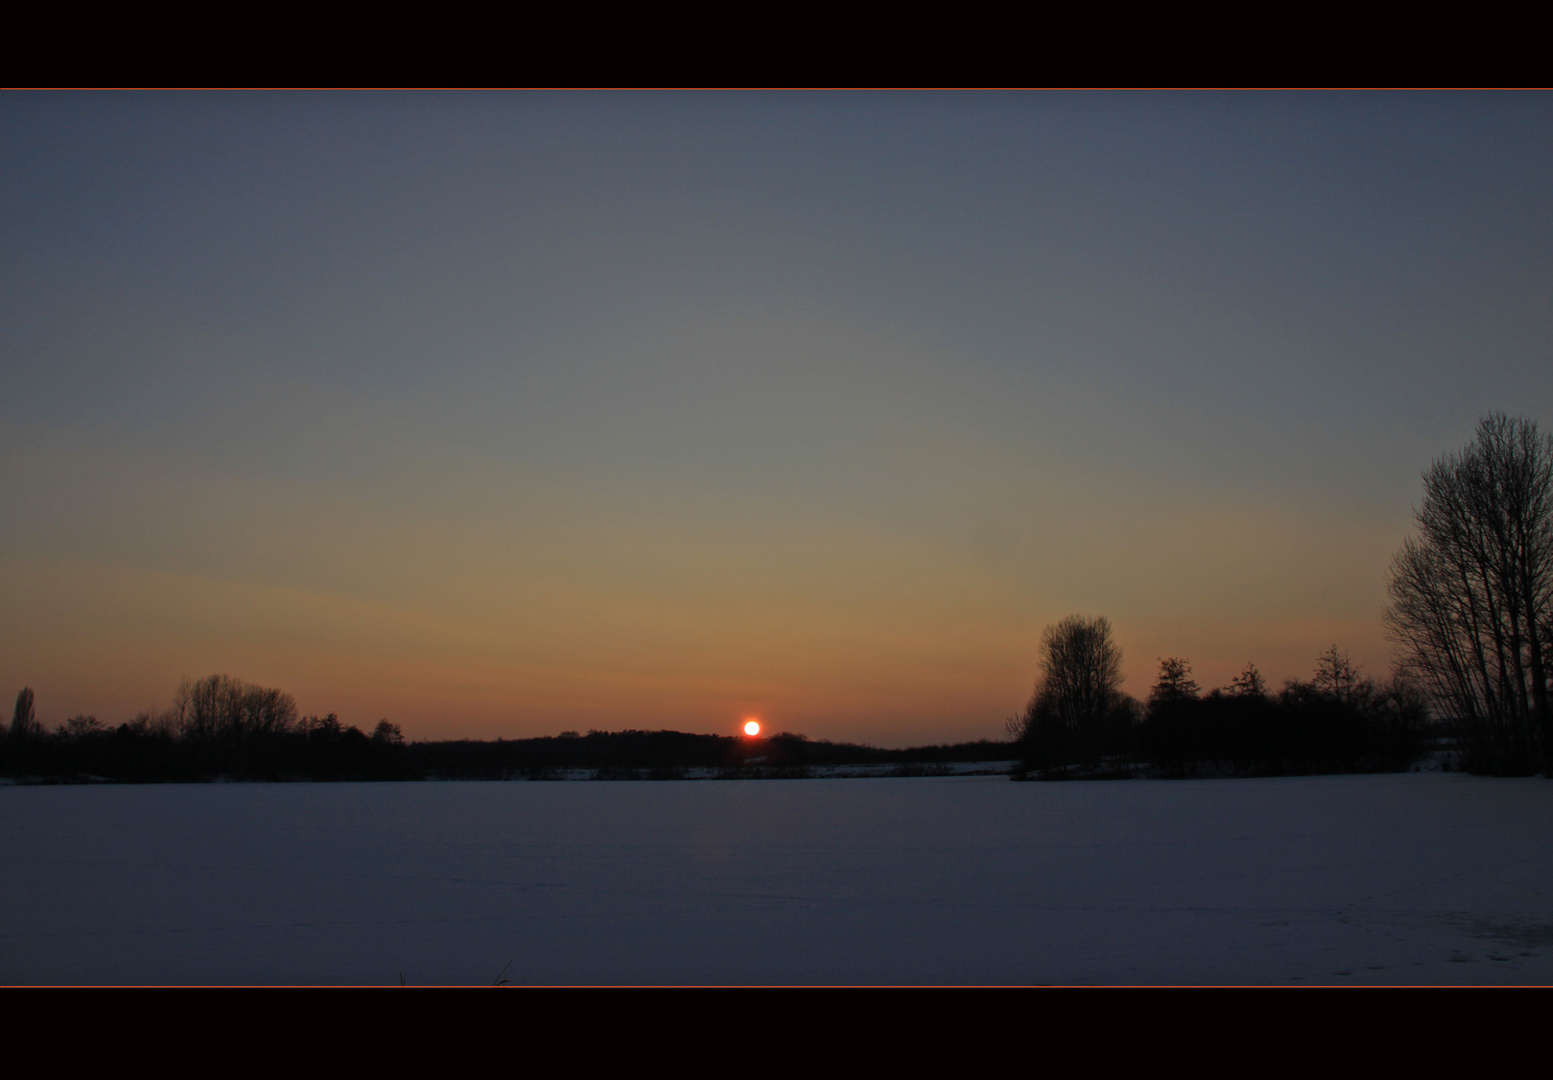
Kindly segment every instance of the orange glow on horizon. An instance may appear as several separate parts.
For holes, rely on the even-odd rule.
[[[743,731],[747,736],[752,737],[758,736],[761,730],[761,726],[757,719],[751,718],[746,721],[743,727]]]

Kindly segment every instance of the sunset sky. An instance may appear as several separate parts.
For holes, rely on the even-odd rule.
[[[1189,657],[1203,686],[1223,685],[1250,660],[1277,686],[1335,643],[1379,677],[1391,667],[1380,625],[1388,561],[1406,535],[1429,460],[1464,445],[1488,409],[1553,422],[1553,95],[1498,93],[6,93],[0,103],[0,694],[31,686],[46,725],[82,711],[112,723],[167,702],[179,679],[220,672],[294,693],[301,708],[367,726],[386,716],[413,738],[522,736],[632,727],[727,732],[756,715],[770,729],[893,746],[996,736],[1032,692],[1041,629],[1071,613],[1109,616],[1124,652],[1129,692],[1144,697],[1163,655]]]

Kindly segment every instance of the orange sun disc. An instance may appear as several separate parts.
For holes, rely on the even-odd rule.
[[[744,724],[743,729],[746,735],[752,737],[758,735],[761,729],[759,721],[751,719]]]

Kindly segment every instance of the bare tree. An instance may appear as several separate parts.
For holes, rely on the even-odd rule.
[[[17,695],[10,731],[13,737],[25,738],[37,733],[34,705],[34,690],[25,686]]]
[[[1417,677],[1430,697],[1461,724],[1475,768],[1496,773],[1526,772],[1548,767],[1553,741],[1548,678],[1553,665],[1553,438],[1541,432],[1535,422],[1494,412],[1480,421],[1473,444],[1432,464],[1424,475],[1424,500],[1415,514],[1418,535],[1407,540],[1393,560],[1389,584],[1390,604],[1383,619],[1389,636],[1400,646],[1402,671]]]
[[[1352,703],[1366,694],[1366,682],[1359,669],[1353,664],[1348,650],[1340,650],[1335,643],[1330,649],[1320,654],[1317,669],[1313,678],[1313,684],[1317,691],[1328,695],[1336,701],[1346,704]]]
[[[181,736],[188,739],[201,740],[219,737],[238,740],[254,735],[286,734],[297,722],[297,709],[293,698],[282,691],[260,687],[220,673],[197,681],[183,680],[174,695],[173,712]]]
[[[373,730],[371,737],[373,742],[380,745],[397,746],[402,745],[404,740],[400,725],[392,723],[385,718],[380,720]]]
[[[1093,765],[1115,740],[1112,728],[1133,718],[1120,692],[1122,651],[1114,642],[1109,621],[1102,616],[1091,620],[1074,614],[1045,630],[1040,645],[1042,674],[1031,700],[1014,731],[1043,768],[1077,761]]]
[[[59,734],[72,741],[77,742],[101,734],[106,730],[104,726],[94,715],[79,714],[64,721],[59,728]]]

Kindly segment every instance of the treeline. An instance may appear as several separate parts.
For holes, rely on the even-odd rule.
[[[1042,643],[1043,677],[1024,713],[1009,722],[1025,777],[1216,776],[1263,776],[1405,770],[1420,758],[1439,729],[1431,728],[1423,695],[1403,679],[1382,686],[1362,676],[1336,645],[1321,656],[1312,680],[1289,680],[1278,693],[1271,693],[1253,664],[1227,687],[1202,693],[1186,659],[1165,658],[1146,704],[1121,693],[1120,651],[1113,643],[1108,621],[1074,616],[1047,630]]]
[[[1183,776],[1225,771],[1238,775],[1281,775],[1405,770],[1422,756],[1431,734],[1423,696],[1404,681],[1394,680],[1383,686],[1362,677],[1335,646],[1321,657],[1313,680],[1289,680],[1277,694],[1269,694],[1253,664],[1227,688],[1200,694],[1186,662],[1174,657],[1162,661],[1160,677],[1151,694],[1138,734],[1142,750],[1156,769],[1168,775]]]
[[[814,768],[855,765],[897,765],[903,770],[960,762],[1012,760],[1009,743],[986,741],[895,750],[809,739],[788,732],[756,739],[665,731],[594,731],[543,738],[406,742],[398,726],[383,719],[370,733],[342,724],[335,715],[301,717],[291,695],[221,675],[181,684],[169,709],[140,714],[114,727],[89,716],[75,716],[49,732],[36,723],[33,691],[25,688],[18,696],[12,722],[0,738],[0,777],[61,781],[98,779],[133,782],[186,782],[222,779],[258,780],[550,779],[585,770],[600,779],[672,779],[695,769],[733,778],[800,778]]]
[[[341,723],[335,714],[300,717],[293,697],[285,692],[260,687],[220,674],[196,681],[185,680],[176,691],[172,706],[159,712],[144,712],[116,726],[103,725],[95,716],[77,715],[48,733],[36,722],[33,691],[25,688],[18,696],[12,721],[0,746],[0,775],[54,780],[96,778],[138,782],[231,779],[402,779],[411,775],[400,728],[383,719],[370,734]]]
[[[630,730],[615,732],[566,733],[562,736],[512,740],[414,743],[410,749],[429,777],[493,779],[548,779],[573,770],[592,770],[599,779],[673,779],[693,769],[733,778],[798,778],[818,768],[873,765],[923,766],[1013,759],[1008,742],[983,741],[892,750],[855,744],[816,740],[791,732],[756,738],[663,731]]]

